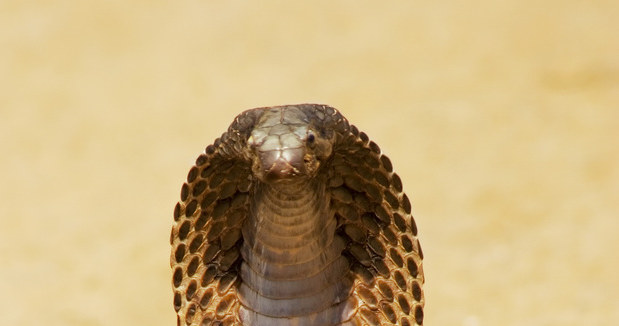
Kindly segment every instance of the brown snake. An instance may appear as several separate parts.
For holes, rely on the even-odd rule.
[[[174,209],[174,224],[171,235],[174,300],[178,325],[422,325],[424,305],[422,255],[408,197],[402,191],[402,182],[379,147],[334,109],[325,105],[305,104],[252,109],[238,115],[227,131],[198,157],[181,189],[181,200]]]

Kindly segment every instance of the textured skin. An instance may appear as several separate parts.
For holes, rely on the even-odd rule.
[[[403,193],[401,179],[393,172],[390,160],[380,152],[379,147],[334,109],[323,105],[301,105],[252,109],[240,114],[225,133],[206,149],[190,170],[174,212],[175,224],[171,232],[174,303],[179,325],[422,325],[424,305],[422,255],[408,197]]]

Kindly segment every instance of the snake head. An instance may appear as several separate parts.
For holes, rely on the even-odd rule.
[[[277,182],[282,180],[307,179],[315,176],[322,162],[330,156],[332,151],[332,141],[312,125],[312,119],[302,111],[293,106],[267,108],[252,131],[247,142],[249,149],[252,153],[252,166],[253,174],[261,181],[267,183]]]

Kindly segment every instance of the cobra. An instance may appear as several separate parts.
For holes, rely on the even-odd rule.
[[[391,163],[378,146],[333,108],[325,105],[303,104],[252,109],[238,115],[227,131],[198,157],[181,189],[181,197],[174,210],[174,225],[171,233],[174,307],[179,325],[422,325],[424,304],[422,259],[423,255],[417,236],[417,228],[411,213],[411,204]]]

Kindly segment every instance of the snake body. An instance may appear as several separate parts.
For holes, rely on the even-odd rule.
[[[422,287],[424,281],[421,250],[408,196],[402,192],[402,184],[390,161],[366,135],[348,122],[337,110],[324,105],[305,104],[252,109],[238,115],[227,131],[199,156],[181,189],[181,200],[174,209],[174,225],[171,232],[174,303],[179,325],[422,325],[424,299]]]

